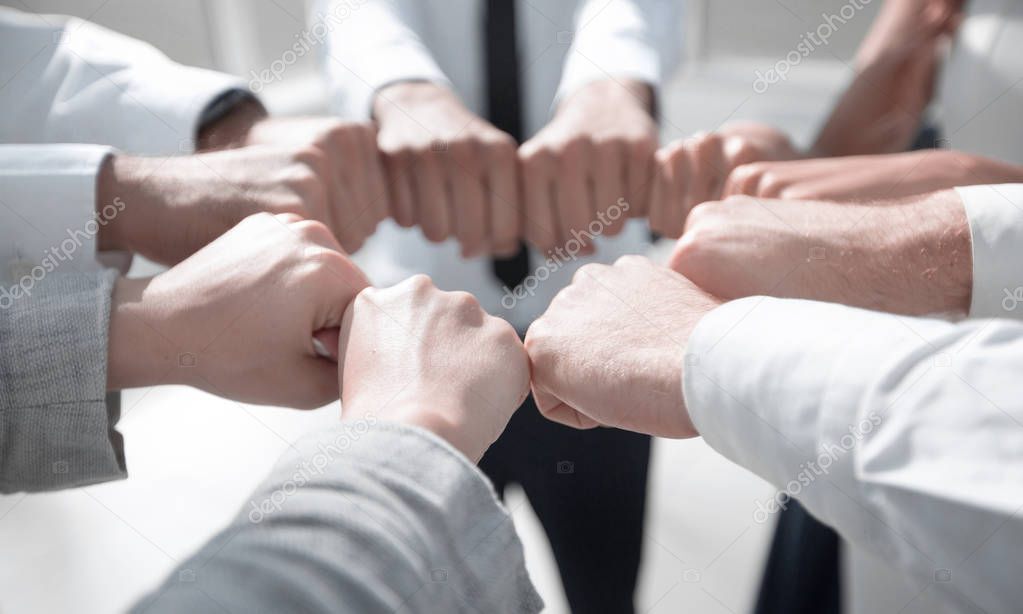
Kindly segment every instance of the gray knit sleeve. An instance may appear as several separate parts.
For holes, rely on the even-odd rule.
[[[28,290],[6,288],[0,303],[0,478],[0,492],[54,490],[126,477],[122,437],[113,429],[119,417],[119,395],[106,393],[108,337],[112,290],[117,275],[114,270],[95,273],[51,273]]]

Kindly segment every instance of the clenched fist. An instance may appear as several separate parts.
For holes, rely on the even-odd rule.
[[[648,85],[637,82],[607,80],[586,85],[561,103],[553,120],[519,149],[525,211],[524,238],[543,251],[565,244],[574,237],[573,233],[586,233],[595,219],[610,220],[600,234],[611,236],[618,234],[626,222],[625,216],[604,215],[624,198],[630,205],[629,213],[633,216],[646,216],[647,199],[653,172],[653,158],[657,145],[657,128],[650,111],[653,104],[653,91]],[[582,234],[583,253],[591,253],[593,249],[588,235]]]
[[[428,240],[439,242],[454,237],[460,242],[463,256],[470,257],[489,253],[510,254],[517,250],[520,231],[520,216],[514,139],[470,112],[452,92],[436,84],[415,82],[392,85],[379,92],[374,103],[374,115],[380,126],[378,141],[392,195],[393,218],[404,227],[418,225]]]
[[[161,384],[186,384],[238,401],[306,408],[318,407],[338,397],[337,365],[316,355],[312,335],[321,329],[338,328],[349,303],[368,283],[361,271],[347,258],[325,225],[290,214],[273,215],[264,213],[249,217],[186,260],[154,278],[118,280],[111,310],[108,387],[114,389]]]
[[[365,289],[348,308],[341,331],[339,351],[343,420],[372,416],[378,420],[410,424],[434,431],[475,462],[501,434],[512,415],[530,389],[528,359],[516,332],[507,322],[484,313],[475,298],[466,292],[442,292],[425,276],[419,274],[389,289]]]
[[[541,412],[551,420],[578,428],[609,426],[665,437],[690,437],[696,434],[686,411],[682,394],[683,357],[689,336],[701,317],[719,304],[718,300],[676,273],[638,256],[624,256],[612,266],[589,264],[578,270],[572,283],[555,297],[546,313],[532,324],[524,341],[532,363],[534,397]]]

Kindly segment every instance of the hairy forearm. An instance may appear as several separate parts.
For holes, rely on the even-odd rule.
[[[972,284],[972,263],[970,231],[962,203],[954,191],[946,191],[894,203],[856,207],[861,216],[845,238],[845,249],[839,249],[834,258],[827,256],[834,273],[823,292],[841,294],[841,302],[888,312],[918,315],[931,314],[948,314],[965,315],[969,308]]]

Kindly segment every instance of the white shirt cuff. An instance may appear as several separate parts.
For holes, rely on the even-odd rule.
[[[963,202],[971,234],[973,249],[973,277],[972,298],[969,315],[975,318],[997,317],[1023,319],[1023,184],[1002,184],[998,185],[981,185],[955,188]]]
[[[887,361],[878,361],[877,356],[890,356],[893,363],[902,357],[900,348],[918,347],[921,337],[932,340],[950,327],[943,321],[900,317],[833,304],[752,296],[727,303],[706,315],[694,330],[687,347],[682,391],[694,426],[712,448],[781,489],[800,498],[809,508],[844,526],[857,527],[862,521],[849,506],[849,498],[833,491],[835,487],[856,498],[855,456],[852,452],[857,442],[877,426],[879,418],[858,403],[865,393],[864,382],[876,381],[887,369]]]
[[[107,211],[96,212],[96,181],[103,162],[114,150],[104,145],[0,145],[0,183],[5,187],[0,202],[0,278],[9,283],[18,283],[28,278],[34,281],[57,269],[82,272],[95,271],[101,268],[96,260],[96,238],[106,215],[117,215],[117,205],[112,203]]]

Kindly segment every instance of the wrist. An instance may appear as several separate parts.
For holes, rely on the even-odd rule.
[[[97,250],[102,251],[133,251],[135,247],[134,226],[136,219],[136,210],[140,202],[138,186],[145,180],[144,159],[115,154],[107,157],[100,170],[97,181],[96,208],[97,216],[106,221],[100,227],[97,237]],[[116,215],[107,215],[110,205],[116,209]]]
[[[200,127],[197,137],[196,146],[196,152],[203,152],[236,148],[246,145],[249,133],[252,127],[267,117],[267,112],[260,102],[250,96],[233,105],[226,114]]]
[[[456,408],[447,400],[440,402],[423,397],[416,399],[409,395],[408,400],[396,399],[383,399],[376,402],[357,400],[347,400],[342,409],[342,421],[347,422],[356,421],[372,417],[378,420],[420,428],[428,431],[444,440],[474,463],[478,461],[491,442],[480,442],[474,440],[471,432],[454,417],[468,415],[472,408]],[[386,414],[379,411],[386,406]]]
[[[631,79],[606,79],[592,82],[584,85],[567,97],[558,107],[559,114],[580,104],[610,105],[621,105],[634,106],[653,117],[655,112],[655,97],[653,87],[644,82]]]
[[[162,323],[155,321],[152,302],[147,296],[147,290],[153,278],[133,279],[121,277],[115,283],[111,304],[108,345],[107,389],[111,391],[168,383],[160,376],[167,372],[173,356],[173,346],[157,330],[163,327]]]
[[[374,98],[372,112],[373,118],[381,123],[385,122],[396,113],[403,113],[407,109],[430,105],[450,103],[461,104],[457,97],[447,88],[433,82],[425,81],[405,81],[389,85],[379,90]]]

